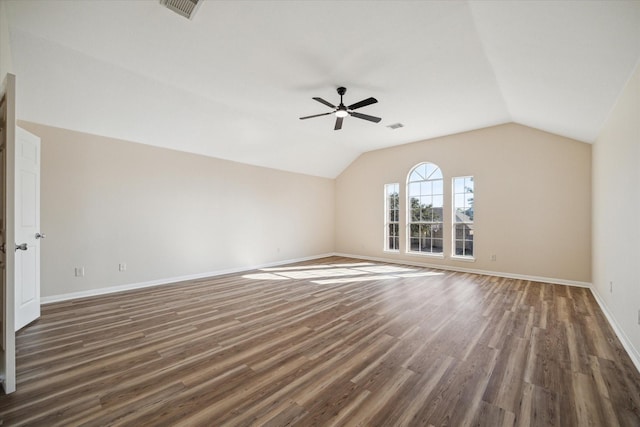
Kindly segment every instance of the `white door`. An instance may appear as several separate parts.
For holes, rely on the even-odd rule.
[[[15,330],[17,331],[40,316],[40,241],[43,236],[40,232],[40,138],[16,126],[15,149],[15,247]]]

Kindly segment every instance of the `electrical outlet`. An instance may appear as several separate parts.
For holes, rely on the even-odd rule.
[[[640,308],[638,311],[638,323],[640,326]]]
[[[496,261],[497,257],[496,254],[491,254],[490,256],[490,260],[492,261]]]
[[[126,271],[127,267],[127,264],[125,263],[120,263],[118,267],[119,271],[121,272]]]
[[[613,283],[614,282],[610,281],[610,293],[614,292],[613,291]]]
[[[76,267],[75,270],[75,277],[84,277],[85,275],[85,271],[84,267]]]

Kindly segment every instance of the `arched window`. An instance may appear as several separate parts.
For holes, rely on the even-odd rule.
[[[408,214],[407,227],[407,247],[408,252],[427,254],[436,254],[441,255],[443,251],[443,208],[444,202],[443,187],[443,176],[439,167],[432,163],[425,162],[414,167],[409,173],[407,185],[407,210]]]

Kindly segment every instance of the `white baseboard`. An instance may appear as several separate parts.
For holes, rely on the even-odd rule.
[[[591,288],[591,283],[585,282],[536,276],[525,275],[501,272],[464,268],[448,265],[432,264],[424,262],[418,262],[402,259],[374,257],[341,253],[336,253],[333,255],[367,260],[397,264],[409,265],[413,266],[438,269],[443,270],[494,276],[508,278],[533,281],[545,283],[566,285],[580,287]]]
[[[593,295],[608,321],[629,356],[637,369],[640,373],[640,352],[633,345],[628,337],[620,326],[611,312],[610,312],[605,303],[598,293],[595,287],[591,287],[591,291]]]
[[[539,282],[560,284],[590,288],[590,283],[550,278],[471,269],[402,260],[342,253],[326,253],[318,255],[294,259],[285,260],[257,265],[242,267],[168,278],[101,288],[44,297],[41,298],[41,304],[45,304],[81,298],[90,297],[131,290],[176,283],[183,281],[194,280],[228,274],[233,274],[262,268],[271,267],[333,256],[338,256],[382,262],[408,265],[445,270],[497,276],[509,278],[535,281]]]
[[[100,288],[83,291],[44,297],[41,298],[41,304],[46,304],[108,294],[125,291],[163,285],[172,284],[179,282],[223,275],[239,273],[257,269],[271,267],[305,261],[328,257],[333,255],[333,253],[323,254],[300,258],[284,260],[275,262],[237,268],[227,269],[195,274],[136,283]]]

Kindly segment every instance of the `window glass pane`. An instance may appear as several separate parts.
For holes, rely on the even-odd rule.
[[[421,195],[431,195],[432,193],[432,183],[428,181],[424,181],[420,183],[421,189],[420,191]]]
[[[474,234],[474,224],[472,223],[470,224],[466,224],[467,228],[467,233],[468,239],[472,239]]]
[[[423,234],[420,239],[420,251],[425,252],[430,252],[431,250],[431,246],[432,240],[431,242],[431,237],[424,234]]]
[[[464,255],[467,256],[473,256],[472,242],[466,242],[465,244],[465,248]]]
[[[465,207],[468,208],[472,206],[473,204],[474,196],[473,198],[473,193],[466,193],[465,196]]]
[[[394,193],[389,202],[389,206],[391,210],[398,210],[399,208],[399,204],[398,206],[399,200],[397,193]]]
[[[457,193],[463,193],[465,188],[465,179],[463,178],[454,178],[454,192]]]
[[[432,252],[436,253],[440,253],[443,252],[443,248],[442,239],[434,239],[436,238],[432,239]]]
[[[470,241],[465,241],[465,249],[464,254],[467,256],[473,256],[473,242],[472,240]]]
[[[456,194],[454,198],[454,208],[457,209],[461,209],[464,207],[464,203],[465,197],[464,199],[464,194]]]
[[[421,211],[421,221],[426,222],[431,222],[432,220],[432,210],[430,207],[423,205]]]
[[[466,224],[459,224],[455,226],[455,255],[464,256],[473,256],[473,229],[472,225]]]
[[[435,180],[437,181],[432,181],[432,186],[433,194],[436,195],[442,195],[443,193],[443,181],[441,180]]]
[[[420,199],[421,210],[432,205],[432,197],[430,196],[422,196]]]
[[[409,197],[418,196],[420,195],[420,183],[418,182],[416,183],[410,183],[409,186],[408,191],[408,195]]]
[[[473,211],[470,207],[470,209],[458,209],[455,213],[454,217],[455,217],[454,221],[457,222],[469,222],[473,221]]]
[[[431,225],[431,233],[432,237],[442,239],[443,235],[442,225],[440,224],[436,225]]]
[[[426,166],[426,173],[427,171],[426,179],[442,179],[442,175],[440,170],[436,165],[431,163],[427,163]]]
[[[438,195],[433,197],[433,206],[439,208],[443,208],[444,198],[442,195]]]
[[[464,185],[465,185],[467,193],[468,192],[473,192],[474,188],[474,184],[473,177],[467,177],[466,176]]]
[[[427,163],[424,163],[420,165],[418,169],[421,176],[421,180],[423,180],[427,179],[428,175],[428,170]]]
[[[433,208],[433,221],[441,222],[443,220],[443,216],[442,212],[443,212],[442,208]]]
[[[438,207],[434,207],[432,210],[433,218],[432,216],[432,221],[437,222],[441,222],[442,220],[442,209]]]
[[[421,219],[421,210],[418,203],[416,202],[414,207],[412,208],[411,212],[411,216],[410,221],[413,222],[419,222]]]
[[[430,179],[432,174],[437,170],[437,168],[434,164],[428,163],[426,163],[426,173],[425,177],[426,179]]]

